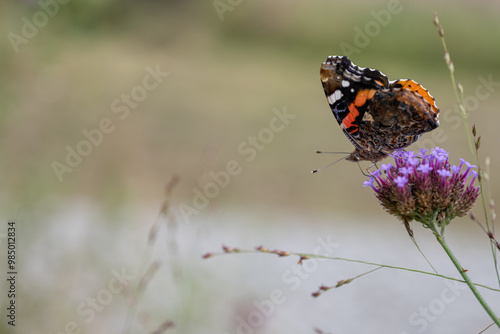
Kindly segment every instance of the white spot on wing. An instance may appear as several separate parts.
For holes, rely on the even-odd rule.
[[[342,83],[342,87],[348,87],[350,85],[349,81],[345,80],[343,80]]]
[[[327,97],[327,98],[330,105],[334,104],[336,100],[335,99],[335,93],[332,94]]]
[[[329,104],[333,104],[341,98],[342,98],[343,95],[341,91],[339,90],[337,90],[329,96],[328,97]]]
[[[334,94],[335,94],[336,100],[339,100],[343,95],[341,91],[340,90],[336,90]]]

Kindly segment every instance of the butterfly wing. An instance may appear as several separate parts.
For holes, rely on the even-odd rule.
[[[430,94],[428,90],[418,83],[413,80],[409,79],[401,79],[397,80],[389,82],[389,88],[392,89],[398,88],[403,89],[408,89],[413,92],[421,96],[429,103],[431,107],[431,111],[434,117],[437,118],[439,114],[439,110],[436,104],[434,97]]]
[[[368,68],[361,68],[353,64],[348,57],[330,56],[321,66],[320,74],[323,87],[330,107],[336,119],[347,138],[360,150],[364,150],[359,140],[359,127],[365,113],[369,105],[369,101],[378,90],[388,87],[389,83],[388,78],[380,71]]]

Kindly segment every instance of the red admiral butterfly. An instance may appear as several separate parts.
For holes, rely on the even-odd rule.
[[[439,111],[434,99],[424,87],[411,79],[402,79],[391,81],[380,71],[368,68],[361,68],[353,64],[348,57],[330,56],[321,66],[320,76],[327,99],[331,109],[343,132],[356,148],[345,160],[358,161],[364,160],[376,162],[391,154],[394,150],[404,148],[415,142],[422,133],[428,132],[438,127],[439,123],[438,119]]]

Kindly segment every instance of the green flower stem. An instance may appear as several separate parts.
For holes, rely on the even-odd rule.
[[[500,320],[494,313],[489,306],[482,297],[477,289],[472,282],[467,274],[454,255],[450,249],[442,236],[438,233],[436,229],[432,229],[438,241],[441,245],[455,266],[474,295],[496,325],[500,328]]]

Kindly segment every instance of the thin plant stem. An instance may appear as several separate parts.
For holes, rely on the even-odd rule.
[[[485,178],[488,185],[487,192],[487,196],[488,202],[490,206],[490,211],[492,218],[491,227],[491,231],[487,222],[487,225],[488,232],[495,233],[495,221],[496,215],[494,207],[494,202],[492,198],[491,191],[491,181],[490,176],[491,178],[490,167],[490,160],[487,156],[485,163],[486,167],[486,172],[487,178]],[[500,272],[498,267],[497,250],[497,246],[494,240],[490,240],[490,244],[493,256],[495,269],[499,286],[500,286]],[[483,199],[483,207],[485,211],[484,214],[487,220],[486,204]],[[481,189],[481,196],[483,196],[483,189]],[[477,150],[476,151],[476,155],[478,155]]]
[[[158,263],[152,261],[153,255],[153,251],[159,229],[163,220],[164,219],[168,220],[168,216],[171,198],[173,190],[179,181],[179,176],[174,175],[167,184],[165,188],[165,199],[161,205],[160,210],[155,220],[150,229],[145,249],[143,253],[138,272],[136,281],[131,291],[130,301],[127,310],[124,325],[123,333],[127,334],[131,332],[132,325],[135,318],[140,297],[141,297],[145,290],[145,286],[149,281],[150,277],[158,268]],[[165,326],[171,326],[172,322],[164,322]]]
[[[466,272],[460,264],[447,244],[444,238],[438,231],[434,223],[431,228],[438,241],[441,245],[455,266],[465,282],[469,287],[472,292],[478,301],[482,306],[486,312],[491,318],[496,325],[500,328],[500,320],[495,314],[490,307],[486,302],[470,279]]]
[[[470,127],[469,126],[466,110],[462,102],[463,98],[459,93],[458,86],[454,74],[454,67],[453,63],[450,58],[450,56],[444,36],[444,32],[438,20],[437,14],[435,14],[435,20],[437,26],[438,26],[442,44],[445,52],[445,60],[449,70],[453,88],[459,109],[462,120],[467,136],[469,148],[473,156],[474,154],[473,142],[469,131]]]
[[[492,326],[495,324],[493,323],[492,323],[485,328],[485,329],[478,333],[479,334],[483,333],[487,330]]]
[[[150,233],[146,246],[143,253],[138,272],[136,281],[131,292],[130,301],[127,310],[126,317],[125,317],[123,333],[127,334],[130,333],[135,316],[137,311],[138,303],[143,291],[141,281],[141,275],[146,272],[147,265],[151,262],[152,254],[152,250],[154,246],[155,240],[155,233]],[[153,230],[158,226],[161,215],[161,212],[156,219],[151,229]]]
[[[456,82],[454,74],[454,66],[447,47],[444,35],[444,30],[439,21],[437,13],[434,13],[434,22],[438,29],[438,30],[445,54],[445,60],[450,73],[450,77],[462,120],[466,132],[468,144],[472,154],[475,158],[478,169],[479,176],[478,180],[480,187],[480,194],[485,222],[488,232],[494,231],[494,227],[490,227],[486,203],[484,193],[483,173],[481,167],[478,149],[479,147],[478,142],[474,143],[472,138],[466,110],[464,102],[464,94],[463,87]],[[492,239],[490,241],[490,245],[496,274],[499,286],[500,286],[500,274],[496,252],[496,246]],[[474,128],[474,138],[475,136],[475,126]]]
[[[482,180],[483,178],[483,173],[480,166],[479,155],[478,149],[476,149],[475,154],[476,158],[476,162],[478,166],[480,175],[481,176],[479,180],[480,186],[480,193],[485,220],[487,231],[490,232],[494,231],[493,222],[490,228],[490,226],[487,211],[487,206],[484,195],[484,189]],[[490,239],[490,245],[492,253],[495,270],[497,276],[497,280],[500,287],[500,272],[498,267],[497,252],[495,241]]]
[[[360,260],[346,258],[336,257],[332,257],[324,255],[316,254],[303,253],[289,252],[285,252],[289,255],[293,255],[298,256],[305,259],[313,258],[333,260],[349,262],[358,263],[380,267],[385,268],[405,271],[418,273],[426,275],[438,277],[449,280],[458,282],[465,283],[465,281],[455,278],[440,274],[438,274],[421,270],[403,267],[389,265],[383,264]],[[212,252],[208,253],[203,256],[205,258],[210,258],[214,256],[218,256],[228,254],[257,253],[276,254],[270,251],[249,250],[239,249],[237,251],[227,252],[222,252],[218,253]],[[476,283],[471,283],[478,287],[484,288],[496,292],[500,292],[500,290],[495,288],[490,287],[482,284]]]

